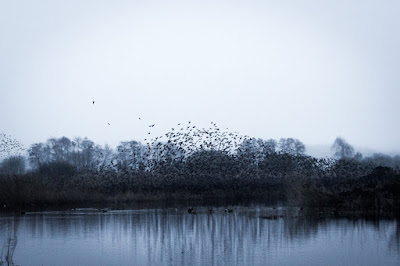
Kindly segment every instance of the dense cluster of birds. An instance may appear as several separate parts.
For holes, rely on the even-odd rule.
[[[229,132],[223,131],[218,127],[216,123],[212,122],[210,128],[199,128],[190,121],[188,121],[186,125],[181,122],[176,125],[176,127],[172,127],[170,132],[165,133],[162,135],[150,138],[152,134],[151,130],[147,132],[148,137],[144,139],[147,149],[144,155],[148,158],[159,158],[166,154],[169,156],[178,157],[182,156],[187,157],[198,151],[210,150],[226,152],[226,153],[231,154],[237,150],[241,142],[252,139],[247,136],[240,135],[238,132]],[[152,129],[157,125],[153,123],[147,126]],[[92,101],[93,107],[95,104],[95,100]],[[107,121],[108,126],[112,124]],[[138,119],[143,120],[140,116]]]
[[[178,123],[176,127],[172,127],[170,131],[152,138],[148,138],[144,139],[146,143],[147,150],[145,154],[146,157],[159,158],[163,155],[167,155],[174,158],[178,157],[183,158],[187,158],[196,153],[202,151],[217,151],[229,154],[237,152],[241,144],[246,140],[252,140],[247,136],[243,136],[236,132],[230,132],[221,130],[215,122],[210,122],[211,126],[207,128],[200,128],[193,124],[191,120],[186,123]],[[149,128],[155,127],[155,124],[150,124]],[[153,134],[149,130],[148,135]]]
[[[227,128],[223,130],[214,122],[210,122],[210,127],[200,127],[196,125],[191,121],[177,123],[169,131],[159,135],[154,135],[154,129],[157,129],[157,125],[139,117],[137,119],[143,123],[147,123],[148,130],[144,139],[144,146],[139,141],[139,150],[128,145],[124,147],[118,146],[118,152],[124,154],[125,158],[131,161],[129,169],[133,170],[138,168],[138,159],[149,172],[160,162],[167,162],[171,163],[179,161],[185,161],[194,155],[209,151],[216,152],[233,157],[240,155],[245,155],[256,161],[260,161],[264,155],[257,154],[253,151],[256,145],[259,150],[265,151],[269,148],[261,147],[265,144],[254,138],[231,131]],[[126,162],[118,162],[118,159],[111,159],[111,167],[120,171],[122,166]],[[208,163],[207,158],[203,158],[204,163]],[[94,99],[91,104],[95,105]],[[107,124],[112,125],[109,121]]]
[[[156,135],[157,125],[139,116],[138,119],[147,125],[146,138],[144,138],[144,144],[134,141],[124,143],[132,143],[132,145],[118,145],[118,153],[114,154],[112,152],[107,155],[103,154],[104,150],[99,148],[99,156],[94,160],[109,160],[109,166],[105,167],[97,167],[103,169],[107,169],[107,167],[117,170],[125,169],[128,164],[131,170],[138,169],[138,164],[142,164],[147,170],[151,171],[153,166],[158,164],[159,161],[172,163],[178,161],[185,161],[197,154],[196,161],[198,162],[203,161],[206,165],[209,158],[197,158],[197,157],[202,156],[202,152],[212,152],[233,157],[240,155],[252,156],[252,159],[259,160],[260,156],[256,154],[255,150],[262,151],[266,149],[262,140],[253,138],[231,131],[227,127],[225,131],[214,122],[210,122],[209,126],[201,127],[195,125],[192,121],[180,122],[175,125],[168,131],[160,135]],[[4,134],[0,134],[0,152],[9,154],[12,152],[21,152],[26,150],[20,142]],[[59,153],[59,151],[51,150],[57,148],[58,144],[52,142],[44,145],[48,148],[48,152]],[[79,152],[81,157],[87,153],[75,148],[75,152]],[[98,105],[96,101],[92,99],[91,103],[93,106]],[[95,148],[95,143],[89,143],[91,148]],[[60,160],[60,156],[48,160]],[[51,155],[46,155],[42,158],[51,158]],[[74,151],[70,151],[69,155],[73,154]],[[106,122],[110,126],[112,122]],[[77,145],[74,141],[71,145]],[[64,145],[64,142],[59,145]]]
[[[7,156],[14,155],[20,155],[22,152],[26,151],[25,147],[17,140],[13,138],[9,135],[7,135],[4,133],[0,133],[0,155],[3,154],[7,154]]]

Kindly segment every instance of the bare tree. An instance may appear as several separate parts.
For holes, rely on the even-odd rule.
[[[281,152],[295,155],[303,155],[305,151],[305,146],[300,140],[291,138],[281,138],[278,145]]]
[[[46,163],[50,162],[50,152],[48,146],[43,143],[34,143],[36,144],[32,144],[28,151],[29,155],[29,161],[32,167],[34,168],[38,168],[42,165]]]
[[[66,137],[62,137],[58,139],[54,138],[47,140],[46,145],[50,148],[52,159],[52,160],[59,161],[70,161],[70,157],[72,152],[73,152],[74,146],[74,142],[73,142],[69,139]]]
[[[263,153],[266,154],[271,154],[276,152],[277,142],[277,141],[273,139],[268,139],[270,140],[265,140],[263,143]]]
[[[335,157],[340,159],[347,158],[353,158],[354,156],[354,148],[342,138],[338,137],[337,137],[334,142],[332,146],[331,145],[331,149],[333,152]]]
[[[75,138],[74,142],[75,144],[75,148],[73,154],[73,165],[77,166],[78,171],[82,171],[93,170],[95,167],[96,161],[95,163],[96,153],[96,147],[95,143],[87,138],[81,139],[83,138]]]
[[[107,168],[111,166],[111,162],[113,158],[113,150],[107,143],[102,150],[98,153],[99,157],[99,170],[103,168]]]
[[[144,153],[145,149],[143,145],[139,142],[135,141],[123,141],[117,146],[117,150],[116,159],[118,163],[118,168],[123,171],[127,171],[130,172],[135,171],[139,169],[143,166],[144,162]]]
[[[72,141],[66,137],[62,137],[60,138],[52,138],[47,140],[46,143],[36,143],[32,145],[29,150],[29,160],[33,168],[39,169],[42,165],[55,162],[63,163],[67,163],[75,167],[79,171],[83,171],[98,169],[103,160],[103,150],[101,146],[86,138],[76,138]]]

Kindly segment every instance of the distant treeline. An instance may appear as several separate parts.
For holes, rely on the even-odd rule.
[[[341,138],[337,138],[332,146],[332,150],[336,158],[315,158],[305,155],[305,145],[297,139],[263,140],[240,135],[236,133],[223,132],[214,124],[209,129],[199,129],[191,125],[180,131],[174,129],[164,135],[151,139],[145,144],[135,141],[121,142],[115,151],[107,146],[103,147],[86,138],[82,139],[52,138],[43,143],[34,144],[28,149],[30,170],[26,171],[26,162],[23,156],[11,156],[3,160],[0,167],[0,201],[6,206],[44,205],[92,202],[116,202],[137,200],[200,199],[224,198],[234,200],[279,200],[294,204],[322,207],[326,206],[357,211],[392,212],[399,211],[400,201],[399,191],[400,187],[400,156],[391,156],[379,154],[364,158],[360,153],[356,153],[351,145]]]

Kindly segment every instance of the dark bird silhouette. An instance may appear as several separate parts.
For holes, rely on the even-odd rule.
[[[107,124],[110,125],[110,123]]]
[[[233,211],[233,210],[228,208],[224,210],[226,211],[224,212],[228,213],[232,213]]]
[[[190,214],[194,214],[195,212],[193,208],[191,207],[188,208],[188,213]]]
[[[92,102],[94,106],[95,102],[95,101]]]

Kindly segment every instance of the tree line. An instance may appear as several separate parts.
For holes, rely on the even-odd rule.
[[[0,166],[0,179],[1,201],[15,204],[52,202],[61,203],[101,200],[132,200],[140,198],[144,200],[153,197],[231,197],[239,200],[249,198],[270,198],[288,201],[300,204],[324,204],[357,208],[365,207],[379,209],[383,206],[388,209],[393,209],[400,200],[395,190],[400,187],[399,180],[400,157],[376,154],[365,158],[342,138],[337,138],[331,147],[335,158],[315,158],[305,154],[305,145],[299,140],[291,138],[283,138],[278,141],[272,139],[266,140],[221,131],[217,126],[207,129],[191,129],[185,132],[173,131],[153,139],[144,144],[137,141],[121,141],[115,150],[106,145],[101,146],[86,138],[50,138],[46,142],[32,144],[28,150],[28,160],[21,156],[11,156],[3,160]],[[30,171],[24,170],[28,163]]]
[[[32,144],[28,150],[28,158],[21,155],[8,156],[0,164],[0,174],[23,174],[28,170],[41,172],[52,171],[96,172],[106,171],[125,172],[150,171],[157,165],[164,161],[186,161],[191,156],[195,157],[192,151],[188,157],[187,143],[183,144],[181,141],[169,142],[155,142],[150,146],[134,140],[120,142],[115,151],[108,145],[102,146],[87,138],[76,138],[72,140],[66,137],[50,138],[45,142]],[[240,143],[231,144],[236,148],[229,147],[230,142],[221,149],[221,145],[208,145],[207,149],[203,143],[196,147],[196,152],[203,153],[207,151],[218,152],[237,158],[247,158],[252,164],[257,165],[269,155],[274,154],[286,154],[300,156],[305,156],[305,146],[300,140],[291,138],[282,138],[278,141],[273,139],[265,140],[258,138],[243,138]],[[353,160],[396,169],[400,169],[400,155],[390,156],[379,152],[364,158],[361,153],[355,151],[352,145],[342,138],[337,137],[331,147],[332,152],[336,161],[342,159]]]

